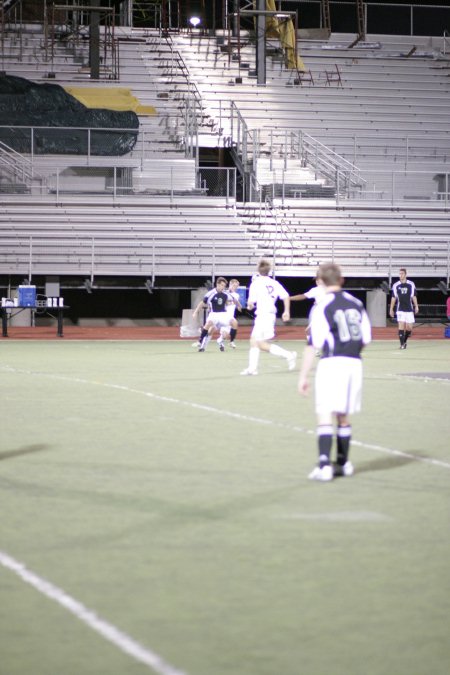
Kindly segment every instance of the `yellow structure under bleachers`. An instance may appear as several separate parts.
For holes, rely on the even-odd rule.
[[[64,88],[68,93],[89,108],[98,108],[119,111],[133,111],[138,115],[157,115],[157,110],[152,106],[146,105],[142,105],[136,97],[132,94],[130,89],[126,88],[110,87],[74,87],[70,86]]]

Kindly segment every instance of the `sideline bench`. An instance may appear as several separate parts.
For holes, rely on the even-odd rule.
[[[419,305],[419,312],[416,316],[416,325],[420,325],[430,323],[438,323],[449,324],[449,319],[448,321],[447,314],[446,306],[443,302],[443,304],[427,304]]]

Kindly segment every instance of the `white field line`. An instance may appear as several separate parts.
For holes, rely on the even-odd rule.
[[[187,675],[186,673],[175,668],[162,659],[159,655],[143,646],[113,625],[104,620],[95,612],[85,606],[60,588],[28,569],[25,564],[17,560],[0,550],[0,564],[5,568],[10,570],[45,596],[54,601],[115,646],[138,661],[148,666],[159,675]]]
[[[52,600],[56,602],[67,610],[122,651],[138,661],[148,666],[159,675],[187,675],[186,673],[175,668],[162,659],[158,654],[140,644],[125,633],[103,619],[94,612],[50,582],[31,571],[22,563],[0,550],[0,564],[15,573],[24,581]],[[216,408],[211,406],[155,394],[151,392],[135,389],[123,385],[113,384],[78,378],[36,372],[9,367],[3,367],[4,372],[12,372],[42,376],[55,379],[109,388],[145,396],[157,401],[176,404],[248,422],[280,428],[315,436],[315,431],[301,427],[281,423],[273,420],[256,417]],[[366,449],[402,457],[429,464],[450,469],[450,463],[430,458],[418,456],[394,449],[358,441],[352,439],[353,444]]]
[[[236,419],[249,423],[253,423],[311,435],[315,435],[317,431],[298,426],[282,423],[275,420],[262,418],[235,412],[208,405],[156,394],[148,391],[136,389],[123,385],[108,383],[80,378],[19,369],[14,367],[4,366],[0,370],[50,378],[74,383],[85,384],[119,390],[129,393],[148,397],[154,400],[184,406],[218,415]],[[443,468],[450,469],[450,463],[438,459],[421,456],[391,448],[352,439],[352,445],[377,452],[405,458]]]

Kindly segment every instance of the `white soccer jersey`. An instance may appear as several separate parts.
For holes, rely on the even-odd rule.
[[[240,297],[238,293],[236,292],[227,291],[228,295],[230,296],[230,300],[227,304],[226,306],[226,310],[230,317],[234,317],[236,312],[237,306],[234,301],[239,302],[240,302]]]
[[[326,287],[321,284],[313,287],[304,293],[306,298],[313,300],[317,303],[322,300],[326,293]]]
[[[254,278],[250,285],[249,291],[248,302],[256,305],[256,316],[260,316],[266,314],[276,314],[276,301],[280,298],[282,300],[290,296],[285,288],[276,280],[268,276],[261,275]]]

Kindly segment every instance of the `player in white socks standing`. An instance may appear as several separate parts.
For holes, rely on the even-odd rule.
[[[393,284],[392,291],[392,296],[390,306],[390,316],[394,319],[394,308],[397,302],[397,310],[398,332],[400,344],[400,349],[406,349],[408,339],[411,335],[415,318],[415,314],[419,312],[415,283],[407,279],[407,272],[405,268],[400,268],[399,273],[399,281]]]
[[[309,476],[310,480],[329,481],[335,476],[351,476],[354,470],[349,458],[351,434],[350,415],[361,410],[362,372],[361,351],[371,340],[371,326],[362,302],[342,290],[343,281],[339,267],[332,263],[326,263],[319,266],[318,277],[326,287],[326,295],[312,310],[310,321],[310,333],[308,344],[304,352],[303,361],[299,376],[298,389],[301,394],[306,395],[309,390],[308,374],[313,364],[315,349],[320,349],[322,353],[316,370],[315,385],[315,404],[317,419],[317,437],[319,460],[317,465]],[[333,468],[330,458],[334,432],[337,438],[337,460]],[[336,432],[332,426],[336,420]]]

